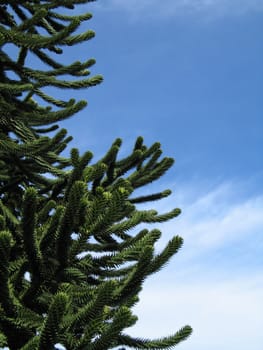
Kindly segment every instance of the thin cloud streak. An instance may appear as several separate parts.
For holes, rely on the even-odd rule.
[[[239,195],[242,191],[242,184],[225,183],[216,187],[212,191],[201,194],[195,194],[194,196],[184,199],[184,193],[191,193],[190,186],[193,194],[195,192],[196,184],[188,185],[185,192],[183,188],[167,199],[156,203],[155,207],[160,213],[167,212],[177,204],[183,210],[181,215],[177,218],[171,221],[153,226],[160,229],[164,234],[158,248],[163,248],[167,239],[177,234],[183,237],[185,241],[183,252],[184,259],[190,260],[219,249],[223,249],[246,239],[251,239],[255,237],[263,230],[263,194],[247,198],[239,198]],[[153,207],[152,203],[149,207],[149,209]],[[261,243],[263,246],[263,239]]]
[[[218,18],[218,17],[243,15],[247,13],[256,12],[263,12],[263,4],[262,0],[186,0],[168,0],[164,1],[154,0],[107,0],[102,3],[96,5],[100,10],[123,11],[130,15],[132,19],[153,18],[167,18],[179,15],[194,14],[204,15],[209,18]]]

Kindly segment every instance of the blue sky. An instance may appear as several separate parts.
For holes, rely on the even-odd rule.
[[[173,235],[180,234],[185,240],[184,246],[167,267],[147,281],[141,296],[141,301],[135,310],[139,316],[139,321],[129,334],[146,337],[159,337],[172,333],[187,323],[195,329],[190,339],[176,348],[184,350],[220,350],[224,349],[243,350],[261,350],[263,342],[262,324],[263,320],[263,190],[262,186],[263,174],[262,156],[263,146],[262,96],[263,78],[263,0],[102,0],[85,7],[95,15],[89,26],[97,32],[95,39],[69,53],[66,58],[70,61],[95,56],[97,63],[92,72],[103,74],[105,81],[101,86],[73,94],[90,102],[86,110],[63,124],[74,137],[73,145],[84,151],[88,149],[93,151],[96,159],[102,156],[116,137],[124,139],[123,155],[130,150],[137,136],[143,135],[147,146],[156,141],[162,142],[164,154],[176,158],[176,164],[162,180],[146,189],[150,193],[158,189],[172,188],[173,195],[155,206],[162,212],[179,206],[183,212],[179,218],[160,226],[163,236],[159,248]]]

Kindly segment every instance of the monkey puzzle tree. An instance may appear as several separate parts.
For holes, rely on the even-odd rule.
[[[63,167],[69,164],[67,160],[58,156],[72,138],[66,138],[66,130],[62,129],[52,139],[42,135],[59,128],[54,123],[69,117],[86,107],[86,101],[76,101],[72,99],[64,101],[48,94],[47,90],[51,87],[57,87],[61,89],[80,89],[96,85],[102,81],[102,76],[88,77],[90,73],[88,69],[95,63],[95,59],[88,59],[84,62],[77,61],[67,65],[59,62],[52,56],[62,54],[64,46],[71,46],[91,39],[94,35],[94,31],[88,30],[80,34],[73,34],[79,27],[81,23],[92,18],[89,13],[83,15],[67,16],[59,13],[60,7],[74,8],[74,4],[85,3],[90,1],[0,1],[0,58],[1,62],[0,75],[0,105],[1,111],[0,122],[1,142],[0,146],[2,191],[17,186],[22,183],[46,186],[50,180],[40,175],[47,172],[57,176],[63,176]],[[33,59],[38,59],[38,66],[44,65],[43,69],[34,69],[31,64]],[[62,76],[68,79],[58,79]],[[37,102],[43,100],[42,104]]]
[[[62,15],[62,7],[73,10],[75,5],[91,2],[82,0],[72,1],[0,1],[0,157],[0,346],[8,346],[10,350],[19,349],[53,350],[58,342],[69,350],[93,349],[98,350],[122,346],[145,349],[170,348],[191,335],[191,327],[185,326],[172,336],[154,340],[135,338],[125,333],[125,329],[133,325],[137,319],[131,310],[138,301],[138,295],[146,278],[161,269],[183,244],[182,237],[175,236],[159,254],[155,253],[154,246],[162,234],[157,230],[141,229],[136,231],[136,226],[143,223],[164,222],[177,216],[181,210],[175,209],[168,213],[160,214],[153,210],[139,210],[138,204],[160,199],[170,195],[169,190],[147,196],[136,196],[134,191],[160,178],[174,164],[171,158],[163,158],[159,142],[146,148],[142,138],[138,138],[130,155],[122,159],[117,158],[122,141],[118,138],[100,161],[93,164],[91,151],[80,155],[77,149],[72,149],[70,157],[60,155],[71,139],[63,128],[51,137],[49,133],[59,128],[55,123],[73,115],[86,105],[85,101],[63,101],[48,94],[47,89],[51,87],[80,89],[95,85],[103,81],[100,76],[84,78],[90,74],[87,69],[96,62],[92,59],[67,65],[57,62],[53,56],[62,53],[62,46],[71,46],[94,37],[92,30],[75,34],[81,22],[91,19],[91,14],[73,15]],[[48,68],[34,69],[31,64],[34,55]],[[67,80],[57,78],[66,75]]]

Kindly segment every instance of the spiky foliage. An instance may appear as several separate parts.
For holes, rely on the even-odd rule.
[[[92,156],[91,151],[80,155],[77,149],[72,149],[70,158],[61,157],[61,153],[71,139],[63,128],[51,137],[49,133],[59,128],[53,123],[69,117],[84,107],[87,102],[63,101],[48,94],[48,87],[80,89],[95,85],[101,81],[101,77],[84,78],[90,74],[87,70],[95,61],[90,59],[83,63],[77,62],[67,65],[57,62],[53,56],[62,53],[62,46],[71,46],[90,39],[95,34],[89,30],[81,34],[74,34],[81,22],[90,19],[90,14],[70,16],[61,14],[61,8],[74,9],[74,5],[88,3],[92,0],[0,1],[0,195],[0,347],[8,346],[10,350],[53,350],[56,343],[61,343],[69,350],[102,350],[122,346],[144,349],[160,349],[172,347],[188,337],[191,332],[190,326],[185,326],[172,336],[154,340],[134,338],[125,333],[125,329],[133,325],[137,319],[132,311],[146,278],[161,269],[180,248],[183,242],[181,237],[175,236],[160,253],[155,253],[155,244],[162,233],[155,229],[138,229],[138,225],[159,223],[172,219],[180,213],[179,209],[160,214],[156,211],[139,209],[141,204],[161,199],[169,195],[169,190],[149,195],[136,196],[138,189],[160,178],[172,166],[172,158],[161,158],[160,144],[156,143],[149,148],[144,145],[142,138],[138,138],[130,155],[123,159],[118,158],[121,140],[117,139],[103,158],[95,164],[91,164]],[[37,57],[49,70],[33,69],[31,64],[33,56]],[[69,80],[57,79],[65,74]],[[52,174],[54,178],[47,177],[46,173]]]
[[[79,89],[86,88],[99,84],[102,80],[101,76],[89,77],[90,73],[89,68],[95,63],[95,59],[87,59],[82,62],[78,61],[67,64],[59,62],[55,57],[62,54],[65,47],[70,47],[88,40],[94,37],[94,31],[88,30],[82,33],[78,31],[80,24],[92,18],[90,13],[71,16],[61,14],[61,8],[74,9],[74,5],[87,3],[91,1],[16,1],[0,1],[0,145],[0,173],[1,193],[16,186],[19,191],[19,184],[45,186],[51,181],[41,175],[48,172],[56,176],[63,176],[61,169],[68,164],[67,160],[59,155],[65,148],[71,137],[66,137],[66,130],[60,130],[53,138],[42,135],[58,128],[54,123],[69,117],[86,107],[87,101],[76,101],[72,99],[65,101],[50,95],[48,90],[53,87],[61,89]]]
[[[141,349],[160,349],[172,347],[188,337],[192,329],[187,325],[173,335],[162,339],[151,340],[134,338],[124,333],[125,329],[133,325],[137,319],[131,309],[138,301],[138,295],[146,278],[161,269],[180,248],[183,242],[181,237],[175,236],[159,254],[155,253],[154,246],[162,233],[155,229],[146,229],[136,230],[137,226],[144,223],[148,224],[167,221],[179,215],[180,210],[176,209],[160,215],[155,210],[141,210],[135,204],[164,198],[171,193],[167,190],[153,195],[138,197],[133,194],[135,190],[156,180],[168,170],[174,161],[170,157],[159,160],[161,152],[158,142],[148,149],[144,144],[142,138],[138,138],[131,155],[118,161],[117,157],[121,142],[120,138],[116,140],[105,157],[95,164],[90,164],[91,158],[90,151],[81,156],[76,149],[72,149],[70,162],[72,169],[65,181],[44,195],[32,187],[24,188],[21,209],[17,208],[17,222],[11,221],[5,213],[1,216],[2,228],[0,235],[1,246],[0,255],[1,266],[0,271],[1,280],[0,291],[1,301],[0,328],[2,343],[12,349],[37,349],[41,350],[54,349],[55,343],[61,343],[69,350],[93,349],[99,350],[112,348],[118,346],[126,346]]]

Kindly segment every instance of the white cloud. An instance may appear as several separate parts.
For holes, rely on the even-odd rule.
[[[263,11],[263,0],[168,0],[164,1],[156,0],[107,0],[102,3],[97,5],[100,8],[106,10],[112,10],[125,11],[134,19],[151,17],[160,18],[165,18],[183,14],[195,14],[197,13],[205,15],[211,18],[229,15],[241,15],[248,12],[254,12]]]
[[[182,214],[177,218],[171,221],[154,226],[159,228],[163,233],[163,238],[159,247],[163,247],[168,237],[178,234],[182,236],[185,240],[184,253],[185,258],[197,257],[214,250],[223,249],[232,245],[245,239],[251,239],[262,232],[262,240],[261,244],[263,245],[263,195],[260,194],[256,196],[246,197],[242,195],[242,188],[244,184],[225,183],[216,187],[209,191],[195,184],[193,184],[186,189],[177,190],[171,197],[158,203],[149,205],[149,207],[155,207],[160,213],[168,211],[176,206],[182,207]],[[195,193],[197,188],[199,189],[199,193]]]
[[[220,247],[226,244],[230,244],[245,237],[249,237],[263,229],[263,217],[262,213],[263,207],[263,196],[254,197],[242,201],[238,203],[233,203],[227,193],[222,187],[222,194],[217,190],[198,200],[188,208],[185,216],[180,223],[180,231],[185,234],[187,239],[194,240],[194,246],[198,245],[201,249],[208,249]]]
[[[208,191],[205,186],[194,184],[187,184],[186,191],[182,188],[169,198],[158,203],[158,210],[163,213],[176,205],[183,208],[183,214],[172,221],[160,225],[163,235],[160,246],[164,246],[169,235],[180,234],[185,240],[184,246],[165,269],[151,277],[146,283],[142,292],[140,302],[134,312],[139,316],[139,320],[135,327],[128,332],[135,336],[156,338],[170,334],[189,323],[194,329],[194,333],[189,339],[177,347],[183,350],[219,350],[224,349],[261,350],[263,341],[262,325],[263,319],[263,284],[262,265],[257,264],[253,265],[254,254],[259,254],[258,259],[262,263],[262,252],[252,250],[263,245],[263,193],[248,196],[244,187],[249,188],[249,184],[228,182]],[[211,260],[211,256],[221,251],[222,260],[215,264]],[[245,253],[252,265],[248,267],[241,264]],[[233,252],[236,246],[240,246],[240,251],[235,257]],[[236,266],[234,259],[240,260]]]
[[[187,350],[212,350],[232,349],[247,350],[248,348],[252,350],[261,350],[263,341],[262,325],[263,319],[263,277],[261,276],[252,277],[245,276],[239,280],[229,281],[222,281],[219,283],[203,283],[199,284],[195,283],[189,284],[169,285],[168,280],[166,285],[150,284],[145,286],[141,296],[141,301],[135,309],[135,314],[139,316],[139,320],[135,327],[129,330],[130,335],[144,337],[155,338],[166,336],[173,333],[183,326],[187,324],[191,325],[194,331],[191,337],[187,340],[179,345],[178,349]]]

